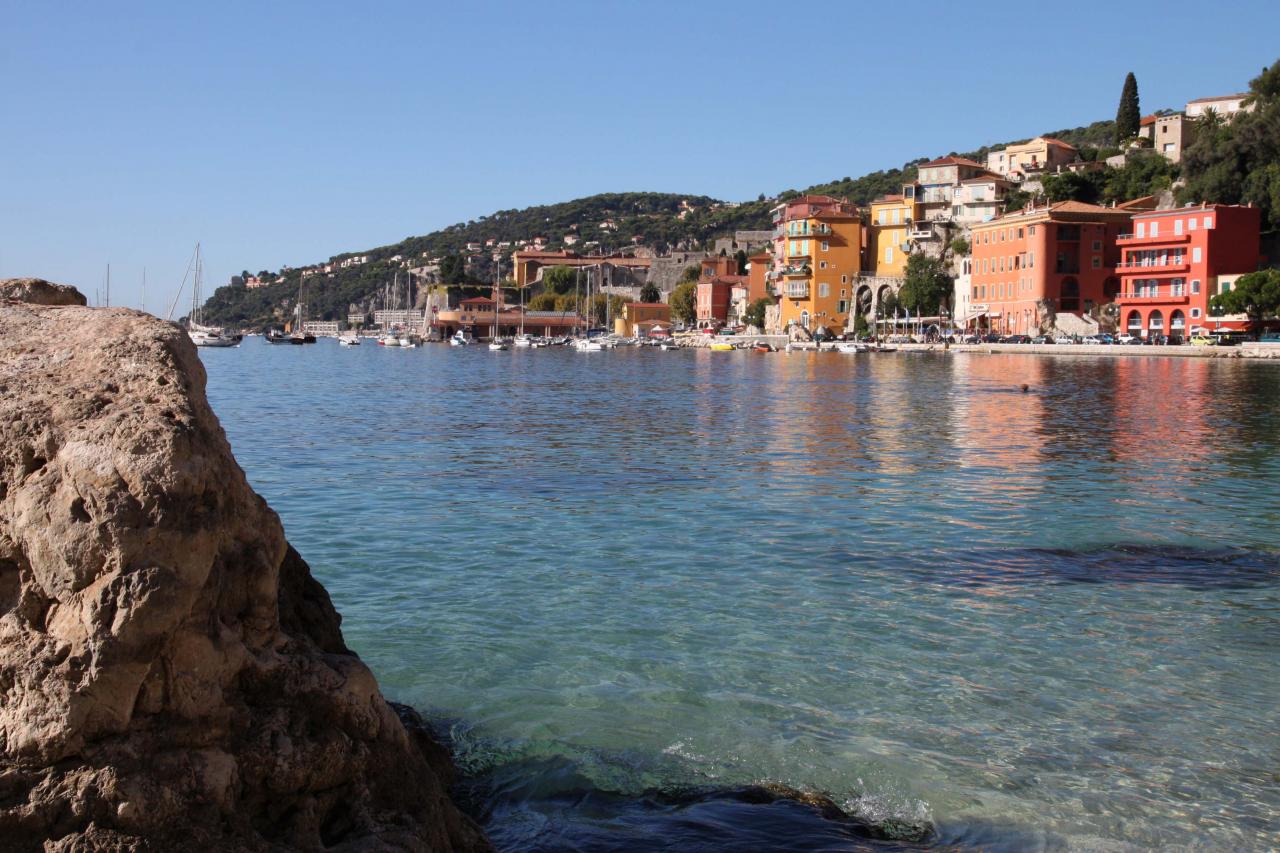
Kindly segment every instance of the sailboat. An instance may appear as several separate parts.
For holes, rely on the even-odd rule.
[[[515,347],[520,348],[531,347],[533,344],[533,339],[525,331],[524,287],[520,287],[520,311],[521,321],[519,334],[514,338],[513,343]]]
[[[499,313],[501,298],[501,293],[499,280],[500,270],[495,263],[495,282],[494,286],[493,323],[491,330],[490,342],[488,348],[492,351],[504,351],[508,349],[508,345],[503,341],[499,339]]]
[[[189,337],[196,346],[221,348],[238,346],[243,336],[236,334],[228,334],[222,329],[201,324],[202,308],[200,301],[202,286],[202,262],[199,242],[195,249],[192,299],[192,307],[187,327]]]
[[[581,338],[577,338],[574,342],[575,349],[580,352],[595,352],[602,351],[604,348],[601,342],[591,337],[591,296],[590,275],[588,274],[586,289],[586,298],[585,302],[587,318],[588,318],[586,336]]]
[[[290,344],[298,345],[316,342],[316,336],[305,332],[305,305],[303,301],[303,290],[305,278],[303,273],[299,270],[299,286],[296,310],[297,314],[296,325],[289,339]]]

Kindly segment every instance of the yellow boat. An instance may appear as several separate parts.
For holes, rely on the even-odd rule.
[[[723,342],[717,342],[710,344],[709,349],[713,351],[732,351],[736,348],[732,344]]]

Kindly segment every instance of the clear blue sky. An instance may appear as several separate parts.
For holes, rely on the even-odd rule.
[[[1190,98],[1239,91],[1280,53],[1280,3],[1080,3],[1061,13],[1031,6],[942,9],[940,4],[648,2],[74,3],[0,2],[0,277],[34,275],[77,285],[91,297],[111,262],[113,303],[138,305],[142,267],[148,267],[148,309],[171,299],[195,241],[203,241],[210,286],[235,273],[319,261],[339,252],[374,247],[488,213],[607,191],[671,191],[738,200],[895,165],[904,161],[1113,117],[1125,72],[1138,75],[1143,111],[1180,107]]]

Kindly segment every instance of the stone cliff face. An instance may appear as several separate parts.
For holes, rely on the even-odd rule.
[[[383,698],[371,673],[343,643],[338,613],[299,555],[288,546],[278,517],[249,486],[205,397],[205,374],[194,348],[178,327],[130,310],[39,306],[0,299],[0,836],[6,849],[355,849],[486,850],[484,835],[447,797],[448,755],[402,721]]]

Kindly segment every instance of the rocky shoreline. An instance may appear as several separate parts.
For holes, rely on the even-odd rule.
[[[250,487],[205,396],[205,373],[192,343],[178,326],[126,309],[88,309],[75,291],[29,281],[0,284],[0,722],[0,836],[9,850],[49,850],[487,850],[490,846],[479,827],[453,804],[446,791],[453,774],[449,753],[413,723],[416,714],[387,704],[371,672],[343,642],[339,615],[303,560],[287,543],[279,518]]]

